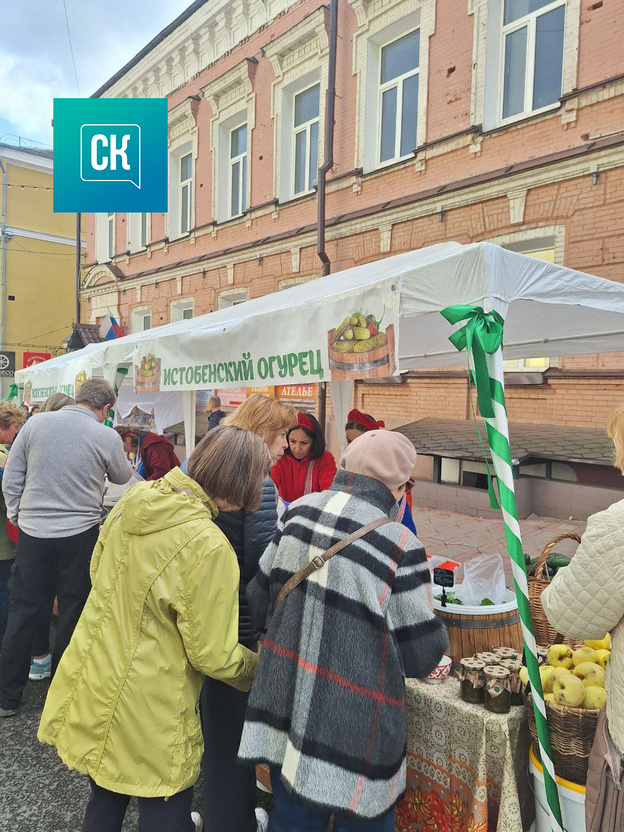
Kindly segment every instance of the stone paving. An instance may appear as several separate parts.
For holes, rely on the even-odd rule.
[[[413,515],[419,537],[429,555],[447,556],[463,564],[467,560],[480,554],[498,552],[503,555],[508,585],[512,586],[510,561],[506,554],[504,529],[502,518],[487,519],[431,509],[421,509],[414,507]],[[533,557],[539,555],[544,547],[554,536],[563,532],[575,532],[580,535],[584,532],[586,523],[578,521],[567,521],[554,518],[539,517],[535,516],[520,521],[524,551]],[[578,544],[572,540],[563,540],[556,546],[556,551],[569,555],[574,553]]]

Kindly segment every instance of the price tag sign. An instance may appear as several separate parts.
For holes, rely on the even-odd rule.
[[[454,571],[451,569],[446,569],[442,567],[438,567],[433,570],[433,582],[437,585],[444,587],[454,587]]]

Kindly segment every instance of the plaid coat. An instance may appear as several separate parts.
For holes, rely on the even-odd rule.
[[[347,547],[299,585],[272,615],[272,607],[282,585],[306,563],[355,530],[381,516],[396,516],[397,507],[391,492],[375,479],[339,470],[330,490],[306,496],[292,504],[278,525],[276,536],[260,561],[260,569],[247,591],[257,629],[267,631],[250,697],[238,757],[281,766],[284,786],[295,796],[320,808],[347,812],[367,820],[384,814],[400,799],[405,789],[405,762],[407,733],[403,677],[425,677],[437,664],[447,645],[446,630],[431,611],[430,576],[423,547],[407,528],[395,522],[382,526]]]

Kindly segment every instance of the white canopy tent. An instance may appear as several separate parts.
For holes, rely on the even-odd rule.
[[[624,286],[616,283],[484,243],[465,245],[446,243],[383,259],[206,315],[100,343],[16,372],[17,386],[35,402],[60,389],[73,395],[77,376],[103,376],[112,383],[120,365],[129,369],[124,385],[140,381],[137,371],[144,357],[154,356],[157,366],[149,383],[158,390],[183,392],[187,440],[194,441],[194,390],[199,389],[334,381],[330,389],[338,414],[348,405],[353,387],[331,360],[328,333],[354,312],[375,315],[382,331],[392,323],[397,346],[394,365],[390,356],[386,376],[412,369],[466,364],[466,355],[457,351],[447,339],[453,330],[439,312],[451,304],[465,304],[499,312],[504,319],[504,354],[506,359],[624,351]],[[135,395],[141,404],[140,382]]]

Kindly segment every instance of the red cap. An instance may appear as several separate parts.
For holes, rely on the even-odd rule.
[[[311,419],[304,413],[298,412],[298,424],[302,427],[315,434],[316,432],[315,426]]]

